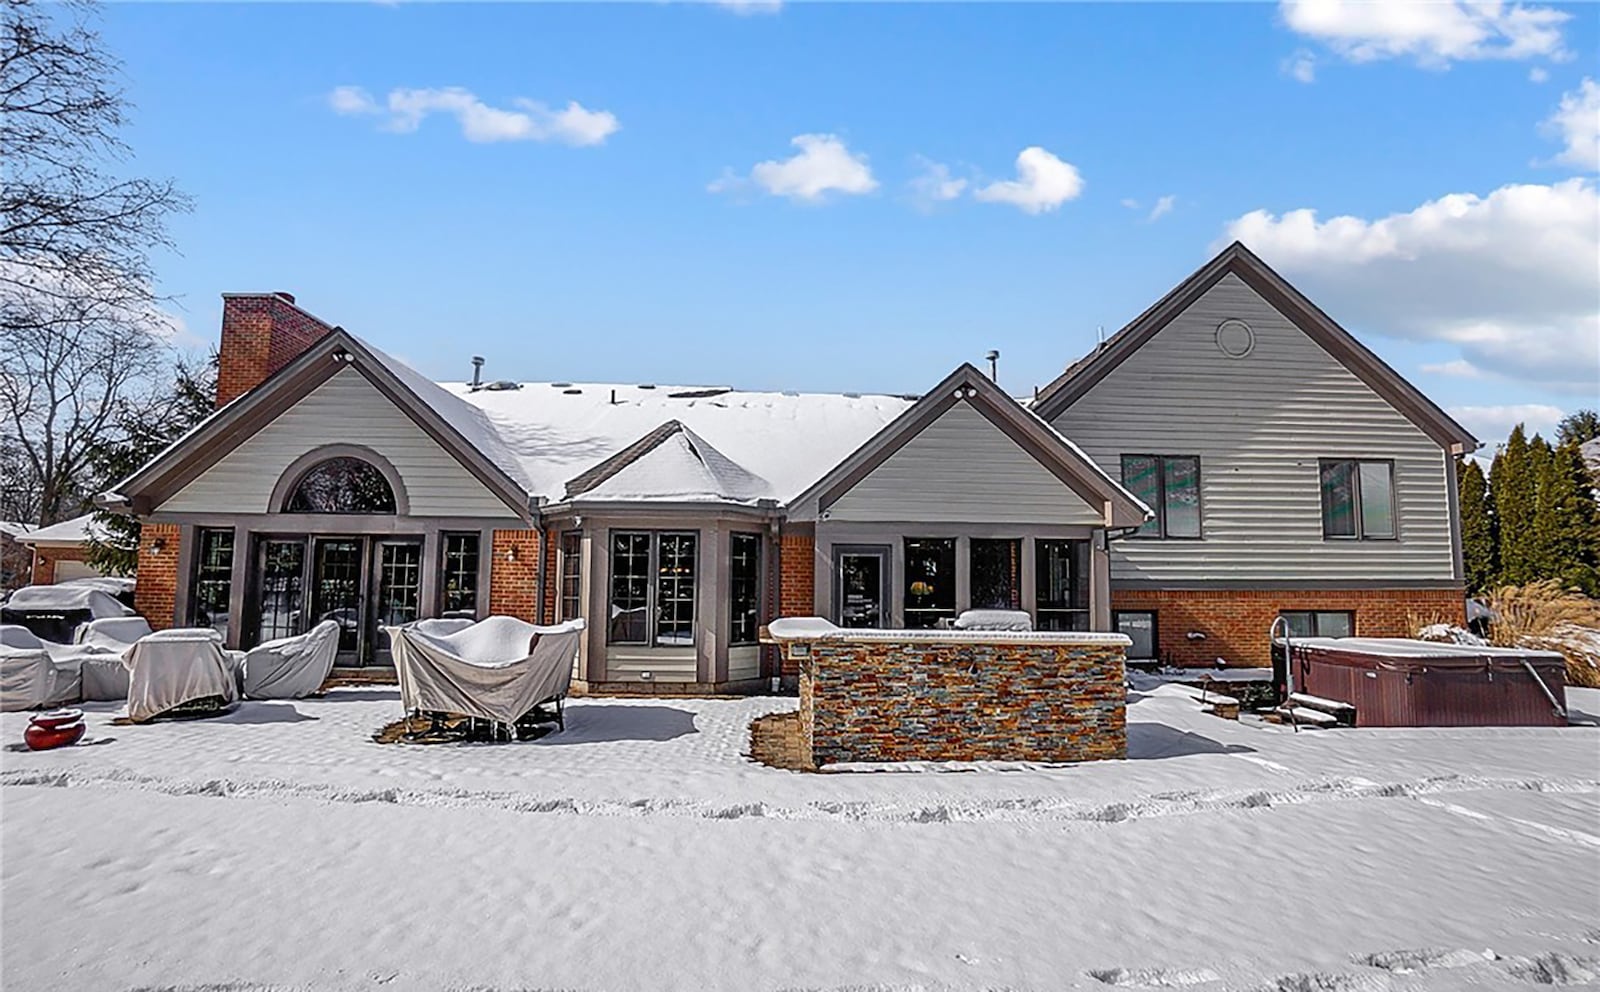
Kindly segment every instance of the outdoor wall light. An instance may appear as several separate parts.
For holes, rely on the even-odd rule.
[[[517,550],[516,546],[511,546],[506,549],[505,557],[508,562],[516,562],[518,559]]]
[[[166,545],[165,538],[157,537],[151,542],[150,549],[153,554],[158,555],[164,552]]]

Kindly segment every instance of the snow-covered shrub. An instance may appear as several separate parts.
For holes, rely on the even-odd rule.
[[[1567,660],[1567,681],[1571,684],[1600,688],[1600,601],[1563,588],[1553,579],[1520,586],[1507,586],[1493,593],[1488,604],[1498,618],[1490,626],[1490,642],[1495,645],[1559,651]]]

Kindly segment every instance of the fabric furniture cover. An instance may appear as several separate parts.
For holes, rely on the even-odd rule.
[[[148,622],[140,616],[95,619],[79,627],[75,635],[76,656],[81,663],[83,701],[126,701],[130,684],[129,673],[121,657],[134,642],[153,633]]]
[[[954,621],[955,629],[972,630],[1005,631],[1031,631],[1033,627],[1031,616],[1025,611],[994,609],[969,609],[961,613]]]
[[[553,626],[536,626],[512,617],[494,616],[451,633],[435,634],[410,626],[393,630],[393,653],[402,702],[406,710],[446,712],[512,724],[540,703],[566,695],[585,620],[577,619]]]
[[[265,642],[246,652],[243,664],[243,695],[251,699],[276,699],[301,698],[318,690],[331,671],[337,654],[341,626],[336,620],[324,620],[303,634]]]
[[[81,676],[77,665],[53,659],[45,644],[26,628],[15,625],[0,625],[0,711],[15,711],[57,706],[80,699]]]
[[[127,649],[122,661],[130,673],[130,685],[127,698],[128,716],[133,722],[145,721],[186,703],[210,696],[217,696],[232,704],[239,698],[236,668],[222,648],[220,635],[212,628],[180,628],[156,632],[143,638]]]

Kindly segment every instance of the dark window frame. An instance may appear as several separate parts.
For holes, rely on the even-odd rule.
[[[579,529],[570,529],[560,532],[557,545],[558,551],[558,621],[564,622],[581,617],[583,571],[582,564],[582,549],[583,531]]]
[[[960,541],[954,537],[926,537],[908,536],[901,539],[902,580],[899,584],[899,604],[903,625],[908,629],[937,629],[940,619],[954,620],[960,613],[957,576],[960,565]],[[912,578],[912,543],[922,543],[948,545],[949,583],[948,606],[912,606],[912,585],[923,580]],[[923,618],[931,619],[933,623],[919,624]],[[884,608],[889,609],[892,604],[886,603]]]
[[[1022,597],[1023,573],[1023,539],[1019,537],[970,537],[967,541],[968,609],[999,609],[1020,611],[1027,607]],[[1005,549],[1008,553],[1006,565],[1010,586],[1007,605],[999,607],[987,607],[980,604],[978,598],[978,551],[979,545],[994,549]]]
[[[1290,632],[1289,637],[1329,637],[1348,636],[1353,637],[1357,635],[1357,610],[1319,609],[1279,609],[1278,614],[1288,625],[1290,616],[1304,616],[1309,618],[1312,632],[1308,634]],[[1321,625],[1319,618],[1325,615],[1339,615],[1348,618],[1348,635],[1324,634],[1318,629]]]
[[[1034,538],[1034,557],[1035,625],[1038,630],[1089,631],[1092,627],[1090,560],[1091,553],[1090,540],[1078,538]],[[1045,548],[1050,545],[1067,545],[1067,558],[1070,567],[1068,603],[1081,601],[1082,605],[1065,606],[1045,605],[1060,601],[1046,598],[1047,577],[1045,573],[1049,559]],[[1052,619],[1061,618],[1069,622],[1065,626],[1053,626],[1046,623],[1047,616]]]
[[[300,472],[284,498],[282,513],[293,514],[350,516],[355,515],[392,516],[399,514],[399,506],[394,484],[384,472],[370,461],[354,455],[334,455],[313,463]],[[318,491],[304,488],[318,475],[341,470],[363,476],[362,485],[375,488],[364,494],[346,478],[341,488]],[[318,506],[314,499],[331,495],[346,499],[366,494],[380,497],[375,505],[348,505]]]
[[[729,536],[729,646],[745,646],[759,643],[759,629],[762,615],[764,576],[763,570],[764,550],[764,537],[758,532],[731,531]],[[753,541],[754,551],[750,575],[741,577],[736,574],[736,543]],[[741,608],[741,581],[749,584],[745,608]],[[747,632],[741,632],[741,617],[752,614],[753,618],[749,623]],[[748,633],[742,638],[741,633]]]
[[[440,554],[438,578],[438,615],[442,616],[469,610],[477,617],[481,589],[479,581],[483,550],[481,533],[474,531],[445,531],[440,534]],[[469,577],[471,582],[471,606],[451,605],[450,581],[459,576]],[[471,568],[452,568],[452,558],[463,559],[466,554],[452,551],[451,542],[468,540],[473,542],[471,554]]]
[[[1397,478],[1395,460],[1391,458],[1319,458],[1317,478],[1322,536],[1324,541],[1399,541],[1400,535]],[[1390,525],[1389,534],[1367,535],[1363,512],[1360,472],[1362,464],[1386,465],[1388,476]],[[1347,463],[1352,467],[1351,510],[1354,534],[1329,534],[1329,505],[1326,488],[1322,480],[1328,467]]]
[[[1120,478],[1126,488],[1127,482],[1127,460],[1134,458],[1151,459],[1157,464],[1155,504],[1151,507],[1157,515],[1145,525],[1156,524],[1154,532],[1143,532],[1143,527],[1127,535],[1128,539],[1191,541],[1204,540],[1205,524],[1202,459],[1198,454],[1162,454],[1138,452],[1130,452],[1119,455]],[[1193,461],[1196,517],[1196,533],[1192,535],[1176,535],[1169,533],[1167,514],[1168,461]]]
[[[699,596],[702,573],[700,558],[703,546],[700,530],[679,528],[651,529],[628,528],[608,531],[606,544],[607,582],[607,613],[615,601],[615,549],[612,542],[617,537],[648,536],[646,574],[646,636],[644,640],[616,639],[611,623],[607,623],[607,645],[656,648],[660,647],[683,648],[681,644],[661,644],[659,634],[661,538],[666,537],[691,537],[694,543],[691,583],[691,613],[689,624],[692,640],[699,642],[695,634],[702,619]],[[689,647],[697,649],[697,642]]]
[[[190,627],[215,627],[215,621],[200,617],[200,609],[205,602],[214,602],[214,597],[202,598],[202,592],[206,587],[221,588],[222,615],[227,617],[227,627],[221,631],[226,640],[237,620],[232,614],[232,580],[234,559],[238,552],[237,529],[230,527],[200,527],[195,529],[195,549],[190,565],[189,603],[186,613]],[[222,564],[207,561],[212,550],[207,539],[226,535],[228,547],[226,561]]]
[[[1152,659],[1136,658],[1132,655],[1130,646],[1129,660],[1161,660],[1159,611],[1154,609],[1134,609],[1130,610],[1112,610],[1110,629],[1114,632],[1120,632],[1119,619],[1125,615],[1148,615],[1151,619],[1151,631]]]

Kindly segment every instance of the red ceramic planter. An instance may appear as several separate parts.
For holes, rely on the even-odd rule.
[[[26,746],[33,751],[44,750],[74,745],[84,736],[87,727],[81,720],[81,711],[55,711],[33,717],[24,734]]]

